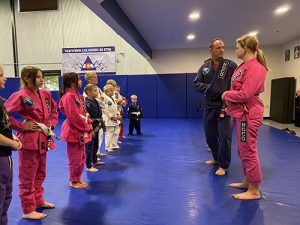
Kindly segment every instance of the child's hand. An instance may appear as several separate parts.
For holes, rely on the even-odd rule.
[[[32,121],[26,121],[25,120],[23,129],[26,131],[37,131],[39,128],[39,126],[36,122]]]
[[[105,97],[101,96],[96,99],[99,99],[100,101],[104,101],[104,98]]]
[[[13,143],[9,146],[13,149],[16,149],[17,150],[21,148],[22,146],[21,141],[20,143],[19,139],[15,139],[11,142]]]

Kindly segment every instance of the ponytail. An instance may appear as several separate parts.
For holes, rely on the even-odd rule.
[[[263,65],[268,72],[269,70],[267,67],[266,61],[263,51],[261,49],[257,49],[257,53],[256,57],[259,63]]]

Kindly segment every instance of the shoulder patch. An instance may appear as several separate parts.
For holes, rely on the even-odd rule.
[[[207,67],[206,67],[202,69],[202,73],[205,75],[209,73],[210,69]]]
[[[75,99],[75,101],[76,105],[80,106],[80,99]]]
[[[24,97],[23,100],[24,105],[29,107],[33,107],[34,106],[34,102],[32,101],[33,100],[28,97]]]

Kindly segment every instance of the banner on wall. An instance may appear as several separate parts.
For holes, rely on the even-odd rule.
[[[62,48],[62,72],[64,73],[68,72],[85,73],[89,71],[97,72],[102,73],[116,73],[115,58],[115,47],[111,46],[106,47],[99,47],[77,48]]]

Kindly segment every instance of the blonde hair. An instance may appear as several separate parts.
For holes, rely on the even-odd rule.
[[[129,97],[131,98],[136,98],[137,100],[137,95],[134,95],[134,94]]]
[[[263,52],[260,48],[259,50],[259,43],[258,39],[254,36],[250,35],[244,35],[240,37],[236,40],[236,43],[240,45],[242,48],[246,49],[246,48],[251,51],[251,52],[255,54],[256,52],[256,57],[259,63],[263,65],[266,69],[267,71],[269,70],[267,67],[266,60]]]
[[[110,80],[107,80],[106,84],[109,84],[113,86],[114,87],[118,86],[117,85],[116,81],[112,79],[108,79]]]
[[[96,75],[97,77],[97,73],[95,72],[87,72],[84,77],[86,81],[90,80],[92,76]]]
[[[97,87],[97,86],[93,84],[87,84],[84,88],[84,89],[85,94],[89,94],[87,93],[93,90],[98,88]]]
[[[109,90],[111,89],[114,90],[114,86],[110,84],[106,84],[103,88],[103,89],[105,93]]]

